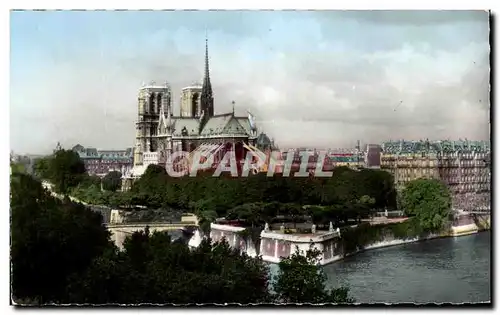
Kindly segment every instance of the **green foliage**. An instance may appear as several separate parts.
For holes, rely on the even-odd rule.
[[[225,242],[211,244],[205,239],[197,249],[190,250],[182,241],[172,242],[167,233],[136,232],[124,242],[124,251],[120,251],[109,241],[109,232],[102,226],[102,216],[81,205],[70,202],[68,198],[62,201],[52,197],[35,179],[23,174],[15,174],[11,180],[12,238],[13,292],[16,300],[43,303],[90,303],[94,304],[117,303],[123,304],[142,303],[243,303],[284,302],[332,302],[337,303],[350,302],[346,289],[326,290],[320,282],[325,275],[309,272],[313,269],[319,270],[311,256],[305,262],[297,255],[283,263],[284,271],[277,280],[278,296],[269,293],[269,271],[267,265],[259,258],[252,258],[232,248]],[[295,292],[297,285],[301,285],[302,295]],[[255,231],[251,228],[249,235],[253,237]],[[265,211],[276,211],[264,206]],[[205,209],[201,202],[198,209]],[[97,190],[96,186],[92,184],[91,189]],[[201,212],[210,214],[210,209]],[[305,272],[296,269],[304,268]]]
[[[203,173],[204,176],[175,178],[169,177],[161,166],[150,165],[142,177],[134,183],[131,192],[140,204],[154,209],[166,204],[179,208],[186,209],[190,208],[193,203],[203,200],[205,208],[217,212],[219,217],[226,216],[232,208],[246,204],[268,204],[273,203],[303,205],[337,206],[358,211],[366,204],[358,202],[363,198],[370,198],[369,208],[387,208],[391,209],[395,207],[395,192],[391,175],[383,171],[373,170],[356,171],[346,168],[336,168],[332,178],[313,178],[283,177],[279,175],[268,177],[263,173],[243,178],[221,177],[213,177]],[[271,212],[269,216],[274,216]]]
[[[378,242],[394,239],[406,240],[426,236],[427,232],[420,226],[420,222],[415,218],[411,218],[401,223],[395,223],[371,225],[368,223],[364,223],[354,227],[345,227],[341,229],[341,243],[344,255],[348,255],[364,249],[368,246]]]
[[[327,279],[324,272],[319,264],[319,258],[321,254],[317,249],[310,249],[303,255],[299,254],[298,249],[288,258],[280,260],[278,273],[275,277],[275,282],[273,286],[276,296],[277,303],[333,303],[341,304],[348,303],[354,303],[353,299],[348,297],[348,288],[342,288],[327,290],[325,283]]]
[[[14,174],[11,181],[12,236],[13,292],[16,300],[43,303],[194,303],[256,303],[269,301],[268,282],[268,269],[261,259],[251,258],[232,249],[225,242],[211,245],[205,240],[197,249],[191,250],[182,242],[172,242],[166,233],[137,232],[124,243],[124,251],[119,251],[109,242],[109,233],[102,225],[102,216],[80,205],[54,198],[35,180],[28,175]]]
[[[451,212],[451,198],[449,190],[445,184],[435,179],[417,179],[408,183],[402,193],[401,202],[402,202],[402,206],[406,214],[415,216],[419,223],[422,229],[429,231],[436,231],[442,228],[448,220]]]
[[[245,226],[262,229],[265,222],[270,223],[278,217],[295,223],[304,222],[306,216],[312,215],[313,222],[322,228],[326,228],[331,221],[336,226],[352,225],[370,216],[372,209],[380,207],[393,208],[394,190],[390,174],[376,170],[355,171],[345,167],[335,168],[333,178],[307,178],[274,176],[268,178],[264,172],[244,178],[220,177],[213,177],[210,172],[204,172],[196,177],[171,178],[162,166],[150,165],[143,176],[133,184],[132,189],[127,192],[101,192],[99,184],[88,176],[82,178],[80,185],[72,190],[71,195],[90,204],[127,207],[134,205],[146,206],[150,209],[167,209],[172,208],[196,213],[200,217],[203,231],[208,231],[211,222],[217,217],[225,217],[232,220],[241,220]]]
[[[39,178],[47,180],[53,184],[54,184],[56,191],[63,194],[67,194],[70,190],[78,185],[86,175],[86,172],[84,164],[77,153],[70,150],[59,149],[51,156],[37,160],[34,167],[35,173]]]
[[[216,220],[217,214],[213,211],[207,210],[209,211],[200,211],[196,212],[196,214],[198,218],[198,222],[200,229],[204,234],[205,235],[209,235],[210,233],[210,224]]]
[[[100,216],[80,205],[76,205],[67,200],[62,202],[50,197],[38,183],[16,176],[13,180],[13,212],[19,213],[13,223],[13,254],[15,291],[16,297],[46,302],[50,301],[84,303],[229,303],[289,302],[294,303],[349,303],[348,288],[329,290],[325,288],[325,276],[317,264],[318,252],[310,251],[307,256],[293,255],[280,263],[280,275],[276,278],[275,297],[268,292],[268,269],[260,258],[251,258],[231,248],[226,242],[211,244],[205,240],[197,249],[191,250],[181,241],[172,242],[166,233],[137,232],[125,241],[123,252],[110,245],[109,235],[102,226]],[[150,208],[190,210],[199,217],[201,230],[208,235],[210,224],[218,217],[240,220],[246,228],[245,239],[251,238],[258,249],[261,231],[265,222],[284,220],[299,223],[312,213],[315,223],[326,225],[331,221],[338,225],[346,225],[367,216],[372,208],[394,207],[395,199],[392,177],[378,171],[366,170],[359,172],[346,168],[336,168],[332,178],[301,178],[276,176],[269,178],[264,173],[245,178],[213,177],[206,173],[196,177],[171,178],[161,166],[151,165],[129,192],[117,192],[115,173],[102,181],[107,191],[101,191],[101,179],[88,176],[79,157],[71,151],[59,150],[50,157],[37,162],[35,172],[55,185],[57,190],[89,203],[116,206],[144,205]],[[345,228],[345,248],[359,248],[389,232],[362,225],[357,233]],[[394,235],[402,232],[395,229]]]
[[[173,242],[165,232],[137,232],[125,241],[123,252],[111,252],[95,260],[85,274],[79,279],[74,278],[73,284],[69,289],[71,302],[100,304],[109,303],[131,304],[136,303],[174,303],[178,304],[199,303],[256,303],[269,301],[268,282],[268,270],[262,260],[251,258],[234,250],[225,242],[211,244],[205,239],[198,248],[191,250],[182,242]]]
[[[22,173],[22,174],[26,173],[26,168],[24,164],[20,163],[13,163],[11,162],[10,166],[12,174],[17,173]]]
[[[80,205],[67,201],[61,201],[53,197],[42,187],[41,183],[24,174],[14,174],[11,183],[11,249],[12,271],[12,286],[13,294],[16,299],[30,298],[38,300],[42,303],[63,301],[68,278],[70,274],[84,270],[94,258],[98,256],[108,247],[113,246],[109,240],[109,233],[102,225],[102,216]]]
[[[138,181],[135,182],[132,188],[132,192],[136,198],[137,204],[146,205],[152,208],[159,208],[163,205],[165,201],[166,191],[166,185],[167,175],[166,170],[162,167],[158,165],[149,165],[145,172]]]
[[[111,191],[113,192],[119,190],[121,187],[122,176],[121,172],[115,171],[110,171],[102,180],[102,185],[104,190]]]
[[[92,186],[99,187],[100,187],[101,183],[101,178],[97,176],[83,176],[80,181],[79,186],[81,188],[88,188]]]
[[[51,157],[42,157],[44,158],[39,158],[35,160],[34,165],[34,172],[37,177],[41,179],[49,179],[50,177],[49,167]]]

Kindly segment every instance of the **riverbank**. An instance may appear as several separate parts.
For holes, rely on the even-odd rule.
[[[343,241],[348,233],[343,235],[338,231],[323,232],[319,231],[311,234],[284,234],[277,231],[269,230],[261,232],[259,241],[255,245],[248,233],[242,233],[245,228],[216,224],[212,224],[210,236],[214,242],[224,237],[232,247],[236,248],[252,257],[261,255],[263,260],[270,263],[279,263],[282,257],[289,257],[298,246],[301,252],[305,252],[312,246],[319,250],[322,254],[320,265],[326,265],[369,250],[400,245],[445,237],[463,236],[477,233],[490,227],[490,216],[472,216],[466,224],[452,227],[449,232],[424,237],[404,238],[407,234],[407,228],[399,218],[397,222],[390,221],[382,223],[393,225],[390,230],[371,232],[372,228],[368,228],[367,233],[362,230],[358,231],[356,236]],[[142,225],[127,229],[125,226],[116,227],[112,232],[116,243],[121,243],[129,235],[136,230],[142,229]],[[125,221],[117,210],[112,210],[109,223],[121,223]],[[197,247],[202,240],[197,230],[192,237],[187,241],[191,247]],[[171,230],[172,226],[167,228],[162,226],[160,230]],[[45,182],[43,186],[50,190],[50,185]],[[82,202],[74,198],[70,198],[76,202]],[[373,225],[382,225],[381,221]],[[400,227],[394,230],[394,224]],[[378,240],[370,244],[370,240]]]
[[[369,250],[356,256],[323,267],[327,280],[327,288],[349,286],[351,296],[359,303],[476,303],[488,301],[492,299],[491,290],[491,232],[486,231],[462,237],[448,237],[413,243],[404,246],[384,248],[377,250]],[[273,272],[278,268],[273,266]]]
[[[371,250],[390,247],[407,244],[432,240],[443,238],[449,238],[467,236],[490,231],[490,228],[484,229],[480,229],[477,225],[473,224],[461,227],[452,227],[457,229],[453,229],[449,232],[444,232],[440,234],[432,234],[426,237],[418,237],[411,239],[404,240],[398,239],[387,241],[377,242],[360,249],[355,252],[344,255],[338,255],[332,258],[329,263],[340,261],[347,257],[351,257],[364,252]]]
[[[255,243],[251,238],[243,236],[242,232],[245,228],[216,224],[212,224],[210,236],[213,241],[218,241],[225,238],[232,247],[236,248],[252,257],[259,255],[268,263],[279,263],[282,257],[289,257],[297,248],[304,253],[311,248],[315,248],[322,254],[319,261],[320,265],[327,265],[369,250],[395,246],[441,238],[462,236],[474,234],[489,229],[489,224],[482,224],[490,222],[489,216],[477,217],[473,217],[477,223],[453,227],[448,231],[428,235],[421,237],[406,238],[397,235],[401,235],[401,231],[391,229],[377,232],[373,235],[368,231],[362,230],[348,236],[339,231],[327,233],[323,232],[315,234],[284,234],[277,231],[262,230],[259,241]],[[190,247],[197,247],[202,238],[196,232],[189,241]],[[358,233],[367,233],[377,241],[365,243]],[[360,243],[352,249],[348,244],[353,242]],[[377,237],[377,233],[385,233],[383,237]],[[344,237],[348,237],[346,244]]]
[[[347,257],[351,257],[364,252],[371,250],[390,247],[407,244],[426,241],[440,238],[453,237],[452,235],[431,235],[426,237],[419,237],[411,239],[404,240],[398,239],[387,241],[377,242],[367,246],[352,253],[344,255],[339,255],[334,258],[331,262],[336,262],[342,260]]]

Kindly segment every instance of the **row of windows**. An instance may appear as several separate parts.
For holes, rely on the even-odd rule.
[[[460,176],[489,176],[489,170],[485,169],[441,169],[443,170],[439,170],[439,173],[443,175]]]
[[[449,188],[452,193],[467,192],[486,191],[490,191],[491,187],[490,185],[486,184],[459,184],[461,185],[450,186]],[[466,199],[470,200],[468,201],[475,199],[471,197],[461,197]],[[485,198],[487,197],[483,197],[481,198]]]
[[[416,159],[404,160],[399,159],[399,160],[394,159],[390,160],[381,159],[382,164],[408,164],[423,165],[427,164],[442,165],[448,166],[449,165],[486,165],[485,159],[467,160],[437,160],[433,159],[429,160],[420,160]]]
[[[468,177],[448,176],[443,176],[441,177],[444,181],[445,180],[451,184],[466,183],[488,183],[490,182],[489,177]]]
[[[431,161],[436,160],[434,161],[443,160],[451,160],[460,159],[457,157],[437,156],[413,155],[394,155],[390,154],[392,155],[381,155],[380,157],[382,161]]]
[[[122,167],[128,167],[129,165],[118,164],[110,165],[106,165],[100,164],[102,165],[93,165],[86,167],[87,170],[104,169],[112,169],[110,168],[122,169]]]
[[[132,158],[125,160],[97,160],[85,161],[85,165],[89,165],[111,164],[115,164],[126,165],[132,163]]]
[[[480,193],[466,194],[458,193],[452,195],[452,202],[455,203],[472,203],[474,202],[489,203],[491,199],[491,194],[489,193]]]
[[[435,173],[398,173],[395,177],[398,182],[404,182],[408,181],[422,177],[433,178],[440,178],[444,180],[451,185],[467,183],[472,184],[478,184],[476,185],[484,184],[489,185],[490,182],[489,177],[484,177],[468,176],[464,177],[446,176],[440,176]]]
[[[486,164],[481,161],[477,161],[475,164],[474,161],[462,161],[462,163],[452,162],[444,164],[432,163],[434,162],[426,163],[428,162],[423,163],[419,163],[399,162],[398,163],[392,162],[385,162],[381,164],[383,167],[392,168],[403,168],[407,167],[412,168],[423,168],[427,167],[446,168],[487,168]]]

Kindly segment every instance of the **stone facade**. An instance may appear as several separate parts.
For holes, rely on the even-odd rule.
[[[234,151],[238,160],[243,160],[248,150],[248,145],[255,145],[257,136],[255,123],[251,114],[246,117],[235,116],[234,112],[222,114],[214,114],[213,96],[209,73],[208,54],[208,45],[205,60],[205,73],[202,85],[195,84],[182,90],[179,116],[173,116],[171,90],[168,84],[157,86],[153,84],[142,87],[139,92],[138,113],[138,121],[136,125],[136,142],[134,160],[134,168],[125,178],[135,178],[140,177],[150,163],[164,165],[176,151],[191,152],[191,158],[195,151],[205,154],[210,152],[215,158],[214,164],[221,160],[227,151]],[[173,161],[173,168],[177,171],[184,168],[191,162],[189,157],[179,161]]]
[[[326,232],[322,231],[314,234],[286,234],[276,231],[262,231],[261,236],[260,253],[264,261],[278,263],[281,259],[281,257],[288,257],[298,249],[301,253],[305,253],[309,249],[314,248],[319,250],[321,254],[320,259],[320,264],[325,265],[339,259],[338,258],[341,253],[338,240],[340,236],[340,231]]]
[[[489,209],[491,192],[491,170],[489,161],[490,151],[490,143],[486,141],[402,141],[395,142],[387,142],[382,144],[381,167],[394,175],[397,188],[402,188],[406,182],[419,178],[435,178],[444,181],[448,186],[452,194],[454,208],[464,210]]]
[[[123,174],[130,170],[132,166],[133,154],[133,149],[129,148],[124,150],[104,150],[93,148],[86,148],[78,144],[72,148],[81,158],[89,175],[103,176],[112,171],[118,171]]]

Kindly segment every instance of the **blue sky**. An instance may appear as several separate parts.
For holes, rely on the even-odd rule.
[[[390,139],[453,138],[488,139],[489,96],[489,28],[488,13],[481,11],[377,11],[270,11],[98,12],[27,12],[11,12],[11,107],[11,147],[15,152],[49,152],[59,140],[66,148],[78,144],[108,149],[130,147],[134,144],[137,93],[143,81],[169,82],[173,86],[175,114],[179,112],[179,92],[182,87],[202,79],[205,30],[208,34],[212,80],[214,88],[216,112],[228,112],[234,99],[237,113],[244,115],[247,109],[255,113],[260,127],[283,146],[304,146],[331,147],[352,146],[358,138],[363,142],[378,142]]]

